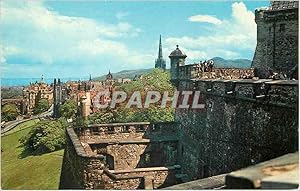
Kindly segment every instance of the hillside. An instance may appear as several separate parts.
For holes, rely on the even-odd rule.
[[[211,59],[214,60],[214,65],[215,67],[224,68],[248,68],[251,66],[251,62],[253,61],[246,59],[224,59],[220,57],[215,57]],[[150,72],[153,68],[148,68],[150,69],[146,69],[128,70],[123,70],[119,72],[115,73],[112,73],[114,79],[125,78],[133,79],[136,75],[138,76],[142,74]],[[105,75],[98,77],[92,79],[94,80],[104,80],[106,79],[106,75]]]
[[[252,61],[247,59],[231,59],[233,60],[229,59],[227,60],[220,57],[215,57],[211,59],[214,60],[214,67],[223,68],[249,68],[251,65]]]
[[[149,68],[151,69],[145,69],[129,70],[123,70],[119,72],[115,73],[112,73],[114,79],[125,78],[133,79],[136,75],[138,76],[145,73],[149,72],[154,68]],[[106,79],[106,75],[105,75],[91,79],[94,80],[104,80]]]

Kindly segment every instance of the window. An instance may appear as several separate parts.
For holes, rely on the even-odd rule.
[[[285,24],[280,24],[279,31],[280,32],[285,32]]]

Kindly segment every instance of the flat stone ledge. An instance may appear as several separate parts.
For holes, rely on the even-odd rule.
[[[299,170],[299,153],[297,152],[295,153],[290,153],[274,159],[260,163],[256,165],[245,168],[231,173],[226,176],[225,180],[226,184],[226,188],[233,189],[242,189],[265,188],[280,188],[282,189],[297,188],[299,184],[298,174]]]
[[[143,143],[160,142],[178,141],[179,139],[178,137],[174,136],[165,136],[163,137],[156,137],[150,138],[144,139],[146,138],[138,139],[126,139],[128,138],[120,139],[90,139],[86,141],[85,142],[89,144],[101,144],[105,143],[110,144],[130,144]]]
[[[167,190],[192,190],[207,189],[220,188],[224,186],[225,184],[225,178],[226,174],[223,174],[219,175],[206,178],[188,182],[164,188],[162,189]]]
[[[136,172],[140,172],[157,171],[167,171],[172,170],[179,169],[182,167],[179,165],[172,165],[174,166],[160,167],[156,167],[140,168],[131,169],[121,170],[110,170],[108,171],[114,174],[131,173]]]
[[[87,154],[83,146],[79,140],[78,137],[75,132],[73,128],[67,128],[67,133],[70,138],[75,149],[77,155],[82,157],[91,158],[103,159],[103,156],[101,155],[91,155]]]

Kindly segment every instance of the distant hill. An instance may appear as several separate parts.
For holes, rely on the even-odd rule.
[[[215,57],[211,59],[214,61],[214,67],[221,68],[249,68],[251,65],[252,61],[247,59],[231,59],[233,60],[229,59],[227,60],[220,57]]]
[[[138,76],[145,73],[149,72],[154,69],[152,68],[148,69],[144,69],[130,70],[123,70],[119,72],[115,73],[112,73],[114,79],[125,78],[133,79],[136,75]],[[105,75],[91,79],[94,80],[104,80],[106,79],[106,75]]]
[[[220,57],[215,57],[211,59],[214,60],[214,67],[223,68],[249,68],[251,65],[251,60],[245,59],[224,59]],[[154,69],[152,68],[148,68],[150,69],[146,69],[128,70],[123,70],[119,72],[115,73],[112,73],[114,79],[125,78],[133,79],[137,74],[137,76],[147,73]],[[106,75],[105,75],[98,77],[92,79],[94,80],[104,80],[106,79]]]

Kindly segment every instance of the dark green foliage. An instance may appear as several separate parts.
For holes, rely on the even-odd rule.
[[[38,123],[34,125],[34,126],[28,134],[20,139],[20,141],[23,145],[26,151],[27,151],[33,154],[38,154],[50,152],[61,149],[64,146],[65,142],[65,129],[67,125],[66,121],[64,119],[60,119],[56,121],[47,120],[38,122]]]
[[[74,119],[76,116],[77,110],[77,106],[75,101],[73,100],[69,100],[65,101],[63,105],[59,108],[59,111],[62,117],[65,117],[66,119],[70,119],[70,118]]]
[[[1,121],[8,121],[15,120],[18,115],[18,113],[17,106],[14,104],[7,104],[3,106],[1,110]]]
[[[47,99],[41,99],[41,101],[40,99],[34,108],[33,111],[34,114],[39,114],[48,110],[49,108],[49,104]]]
[[[88,125],[88,121],[86,120],[82,117],[76,117],[75,121],[71,124],[73,124],[73,127],[86,127]]]

